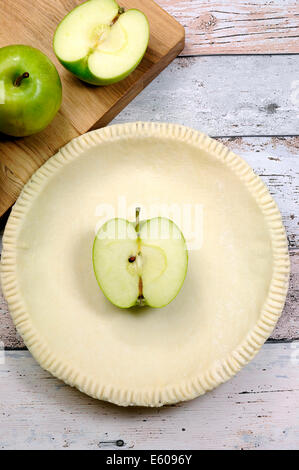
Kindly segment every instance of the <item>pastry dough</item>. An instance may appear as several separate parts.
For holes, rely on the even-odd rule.
[[[289,265],[286,237],[278,208],[261,180],[241,158],[216,141],[193,130],[178,125],[151,123],[133,123],[112,126],[86,134],[70,142],[36,172],[24,188],[12,211],[4,234],[1,272],[3,288],[14,321],[28,348],[42,367],[66,382],[91,396],[121,405],[159,406],[193,398],[229,379],[254,356],[272,331],[281,313],[287,292]],[[190,251],[187,277],[180,293],[167,307],[159,309],[123,310],[113,306],[103,295],[94,276],[91,253],[98,218],[97,207],[102,204],[118,205],[118,196],[124,196],[128,206],[179,203],[200,204],[203,212],[203,237],[201,249]]]

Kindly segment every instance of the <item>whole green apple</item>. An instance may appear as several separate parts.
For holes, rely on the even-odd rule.
[[[1,87],[0,116],[0,132],[17,137],[27,136],[38,132],[44,129],[53,119],[60,107],[62,98],[62,89],[60,77],[53,63],[41,52],[33,47],[22,45],[13,45],[0,48],[0,77]]]
[[[109,85],[125,78],[138,66],[146,51],[149,40],[149,23],[145,15],[137,9],[130,9],[126,11],[113,0],[88,0],[71,11],[59,24],[55,33],[53,46],[55,54],[64,67],[80,79],[94,85]]]

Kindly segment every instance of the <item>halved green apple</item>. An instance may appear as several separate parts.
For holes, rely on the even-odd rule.
[[[71,11],[59,24],[54,35],[54,52],[63,66],[83,81],[96,85],[107,85],[118,82],[128,76],[138,65],[144,56],[149,40],[149,24],[145,15],[137,9],[132,9],[125,11],[113,0],[88,0]]]
[[[105,296],[115,305],[121,308],[127,308],[137,305],[142,306],[146,305],[156,308],[166,306],[176,297],[184,282],[188,264],[188,255],[185,240],[180,230],[174,222],[166,218],[159,217],[139,223],[139,209],[137,215],[135,224],[123,219],[113,219],[105,223],[98,232],[95,239],[93,249],[93,262],[96,279]]]

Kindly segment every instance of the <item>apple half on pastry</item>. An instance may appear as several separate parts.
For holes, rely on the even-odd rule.
[[[81,80],[94,85],[107,85],[115,83],[125,78],[138,66],[146,51],[149,40],[149,23],[145,15],[137,9],[130,9],[126,11],[113,0],[89,0],[71,11],[59,24],[54,35],[54,51],[61,64]]]
[[[159,217],[139,222],[139,209],[136,209],[136,224],[124,219],[113,219],[105,223],[99,230],[94,241],[93,252],[93,263],[95,275],[99,285],[107,299],[120,308],[129,308],[135,306],[148,306],[157,308],[165,306],[171,302],[178,294],[184,282],[186,276],[188,263],[188,254],[185,240],[178,226],[170,219]]]

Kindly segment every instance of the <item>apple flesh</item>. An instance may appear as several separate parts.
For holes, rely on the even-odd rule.
[[[70,12],[58,26],[54,38],[54,50],[57,57],[64,67],[80,79],[88,83],[96,85],[107,85],[118,82],[128,76],[138,65],[142,59],[148,46],[149,36],[149,24],[147,18],[141,11],[134,9],[125,11],[113,0],[89,0]]]
[[[146,305],[156,308],[166,306],[177,296],[184,282],[188,264],[188,255],[185,240],[181,232],[175,223],[168,219],[159,217],[144,221],[139,224],[139,211],[136,224],[123,219],[113,219],[105,223],[98,232],[94,242],[93,251],[93,262],[96,279],[105,296],[115,305],[121,308],[129,308],[137,305],[142,306]]]
[[[0,79],[2,82],[2,93],[0,105],[0,132],[17,137],[27,136],[38,132],[44,129],[53,119],[60,107],[62,98],[62,88],[59,75],[53,63],[41,52],[33,47],[22,45],[13,45],[0,48]]]

